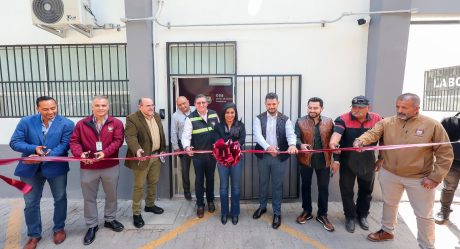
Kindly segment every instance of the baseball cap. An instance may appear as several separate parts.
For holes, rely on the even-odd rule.
[[[370,102],[369,99],[362,95],[358,96],[357,96],[352,99],[352,106],[356,106],[361,107],[369,106]]]

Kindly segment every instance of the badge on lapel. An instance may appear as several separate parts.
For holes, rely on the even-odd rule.
[[[108,130],[109,132],[113,132],[113,127],[112,126],[108,126]]]
[[[415,130],[415,136],[422,137],[424,134],[424,129],[419,129],[419,128]]]

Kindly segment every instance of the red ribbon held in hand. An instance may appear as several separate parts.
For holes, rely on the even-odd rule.
[[[218,139],[215,144],[214,142],[212,153],[218,163],[222,164],[222,165],[227,167],[236,166],[239,162],[241,158],[241,147],[238,141],[233,142],[232,140],[228,140],[226,143],[223,139]]]

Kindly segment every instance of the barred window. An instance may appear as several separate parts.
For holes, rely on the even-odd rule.
[[[0,46],[0,117],[20,117],[36,113],[35,106],[36,97],[47,95],[53,97],[57,100],[60,114],[69,117],[81,117],[91,114],[91,100],[94,95],[107,95],[111,103],[110,114],[114,116],[127,116],[129,109],[129,96],[127,70],[126,44],[74,44],[70,45],[40,45]]]
[[[425,86],[424,93],[423,110],[428,111],[437,111],[456,112],[460,111],[460,66],[453,66],[455,67],[450,67],[428,70],[430,71],[425,71]]]
[[[175,42],[173,43],[168,43],[168,61],[170,70],[169,75],[231,75],[236,73],[236,42]]]

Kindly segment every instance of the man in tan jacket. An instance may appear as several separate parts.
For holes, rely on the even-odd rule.
[[[139,157],[148,156],[165,152],[166,148],[164,131],[159,114],[154,112],[154,104],[152,99],[148,98],[141,98],[139,101],[139,111],[129,115],[126,120],[126,124],[125,133],[128,149],[126,157]],[[145,200],[145,206],[144,211],[157,214],[161,214],[165,211],[154,204],[156,195],[156,187],[159,180],[161,164],[159,157],[146,160],[125,160],[125,166],[133,170],[133,191],[132,198],[133,222],[135,227],[140,228],[144,226],[144,221],[141,215],[141,204],[144,193],[144,187],[147,183],[147,194]]]
[[[421,248],[434,248],[435,234],[435,225],[432,213],[435,197],[435,188],[441,182],[448,172],[453,159],[453,152],[450,143],[445,145],[418,147],[394,150],[387,150],[383,152],[384,162],[379,177],[384,203],[381,223],[383,227],[378,231],[368,235],[368,240],[379,242],[393,239],[399,203],[405,189],[416,216],[418,232],[417,240]],[[396,103],[396,116],[386,118],[377,124],[371,129],[356,139],[353,145],[355,147],[362,147],[377,141],[382,137],[385,145],[430,143],[449,142],[448,136],[442,125],[438,121],[419,114],[420,99],[416,94],[406,93],[398,97]]]

